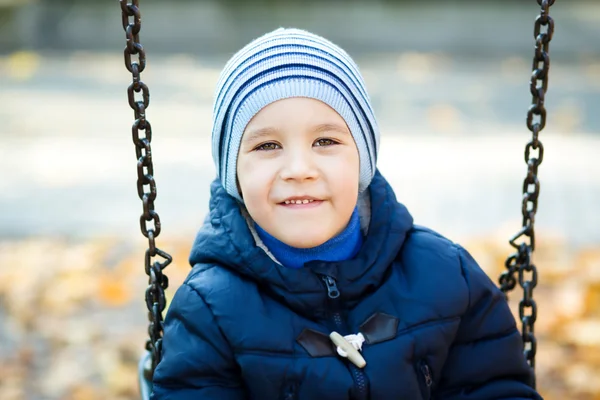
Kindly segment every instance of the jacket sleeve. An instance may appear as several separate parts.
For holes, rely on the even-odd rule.
[[[541,399],[540,395],[532,388],[533,372],[527,363],[523,354],[521,335],[503,294],[494,284],[465,249],[458,247],[462,271],[469,289],[469,303],[467,311],[463,316],[454,341],[450,349],[434,398],[440,400]]]
[[[241,400],[246,398],[245,392],[238,366],[235,362],[231,348],[222,333],[209,307],[195,289],[185,283],[177,291],[169,308],[165,321],[162,356],[154,374],[151,400]]]

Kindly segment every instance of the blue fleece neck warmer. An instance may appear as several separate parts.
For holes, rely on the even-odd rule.
[[[353,258],[358,252],[363,244],[363,240],[357,207],[355,208],[347,227],[339,234],[326,242],[316,247],[310,248],[296,248],[288,245],[275,238],[255,223],[255,227],[258,235],[268,249],[279,262],[284,266],[290,268],[302,268],[306,262],[318,260],[323,261],[341,261]]]

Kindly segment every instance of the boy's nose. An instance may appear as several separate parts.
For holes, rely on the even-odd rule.
[[[293,152],[289,152],[285,157],[284,163],[281,169],[280,175],[283,180],[296,180],[300,181],[314,179],[318,178],[318,169],[313,156],[309,152],[301,151],[295,151]]]

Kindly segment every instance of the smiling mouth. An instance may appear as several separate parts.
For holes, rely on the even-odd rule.
[[[282,203],[279,204],[287,204],[285,205],[294,204],[306,204],[311,203],[315,201],[319,201],[320,200],[310,199],[305,199],[301,200],[286,200]]]
[[[302,199],[292,199],[286,200],[278,204],[287,208],[310,208],[318,205],[322,203],[323,201],[324,200],[315,199],[311,198],[309,199],[306,198]]]

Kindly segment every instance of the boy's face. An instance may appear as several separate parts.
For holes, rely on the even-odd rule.
[[[241,191],[247,210],[256,223],[270,234],[288,245],[299,248],[308,248],[318,246],[340,233],[346,226],[357,203],[359,180],[359,154],[352,136],[343,118],[327,105],[317,100],[306,98],[290,98],[271,103],[256,114],[247,126],[243,135],[237,163],[237,175]]]

